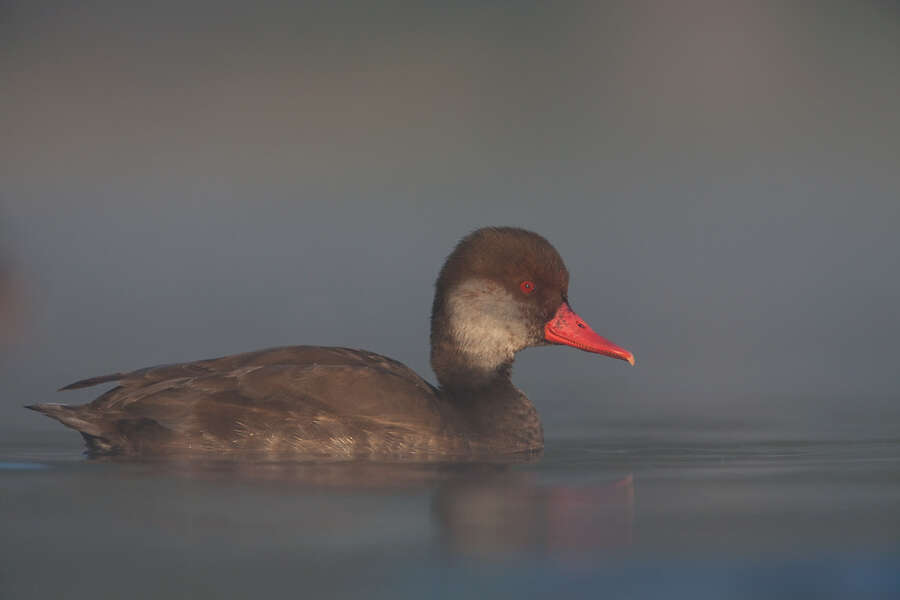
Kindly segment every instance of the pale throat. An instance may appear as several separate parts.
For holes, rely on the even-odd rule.
[[[482,279],[471,279],[460,284],[449,292],[446,306],[450,335],[470,368],[491,372],[512,362],[516,352],[530,345],[530,334],[518,300],[503,287],[491,281]]]

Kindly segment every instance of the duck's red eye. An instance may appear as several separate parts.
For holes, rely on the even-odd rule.
[[[524,294],[530,294],[535,291],[535,286],[533,282],[529,280],[525,280],[520,283],[520,288]]]

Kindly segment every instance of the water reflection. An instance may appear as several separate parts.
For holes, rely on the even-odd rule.
[[[594,597],[602,590],[612,596],[722,598],[751,587],[755,597],[782,597],[786,588],[795,597],[898,597],[896,537],[898,518],[898,441],[803,443],[692,443],[670,441],[554,443],[539,464],[428,464],[85,461],[53,448],[0,443],[0,513],[0,589],[1,598],[97,598],[97,589],[132,589],[141,582],[136,598],[201,597],[232,598],[291,595],[405,598],[455,597],[546,596],[564,589],[567,597]],[[639,521],[635,494],[640,485]]]
[[[461,463],[418,463],[359,461],[319,461],[207,460],[188,457],[181,459],[158,459],[138,460],[99,456],[89,458],[88,463],[109,463],[127,467],[143,469],[160,474],[201,481],[212,481],[276,486],[300,491],[304,490],[358,492],[378,490],[399,492],[405,490],[424,489],[449,480],[472,477],[489,477],[507,472],[511,462]],[[523,457],[512,464],[520,464],[530,460]]]
[[[413,527],[406,535],[425,540],[435,530],[443,548],[454,554],[470,558],[498,560],[528,556],[552,557],[569,562],[582,561],[597,554],[619,551],[631,544],[634,513],[634,483],[631,474],[617,481],[590,485],[549,484],[540,482],[537,474],[508,463],[472,463],[420,464],[360,462],[321,463],[186,460],[176,461],[114,462],[117,468],[140,470],[143,474],[191,481],[195,486],[210,486],[233,499],[251,493],[251,504],[259,508],[252,527],[278,528],[282,534],[319,537],[350,536],[358,543],[390,544],[402,526],[383,527],[385,517],[378,512],[388,500],[414,501],[405,512],[425,515],[431,527]],[[192,531],[209,526],[208,535],[215,535],[215,527],[246,526],[247,512],[240,517],[241,523],[233,523],[227,514],[216,516],[215,503],[206,502],[210,510],[189,520]],[[180,521],[154,510],[164,528]]]
[[[534,553],[570,560],[582,560],[601,551],[615,551],[631,544],[634,506],[634,488],[632,475],[612,483],[592,486],[537,485],[530,474],[514,472],[476,480],[451,481],[440,488],[434,503],[434,511],[447,547],[463,554],[478,558],[504,558]]]

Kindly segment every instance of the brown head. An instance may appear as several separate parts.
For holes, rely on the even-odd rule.
[[[568,305],[569,274],[561,257],[547,240],[532,232],[512,227],[491,227],[479,229],[462,239],[447,259],[438,277],[432,313],[432,365],[442,386],[451,388],[478,387],[508,376],[515,353],[527,347],[548,344],[563,344],[633,362],[633,354],[598,336]]]

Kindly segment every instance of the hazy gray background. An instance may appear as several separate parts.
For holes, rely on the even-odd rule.
[[[359,346],[394,356],[429,377],[427,337],[433,278],[456,239],[478,226],[507,223],[537,230],[557,245],[572,273],[571,303],[597,330],[637,354],[637,367],[560,347],[528,350],[518,360],[515,381],[539,406],[550,438],[630,419],[652,424],[679,416],[701,424],[787,418],[802,430],[817,431],[875,420],[895,432],[898,426],[900,159],[900,12],[893,2],[802,3],[710,2],[305,4],[267,3],[4,2],[0,7],[0,246],[6,267],[0,400],[0,431],[63,430],[20,405],[40,401],[87,401],[95,390],[57,396],[53,390],[83,376],[292,343]]]

